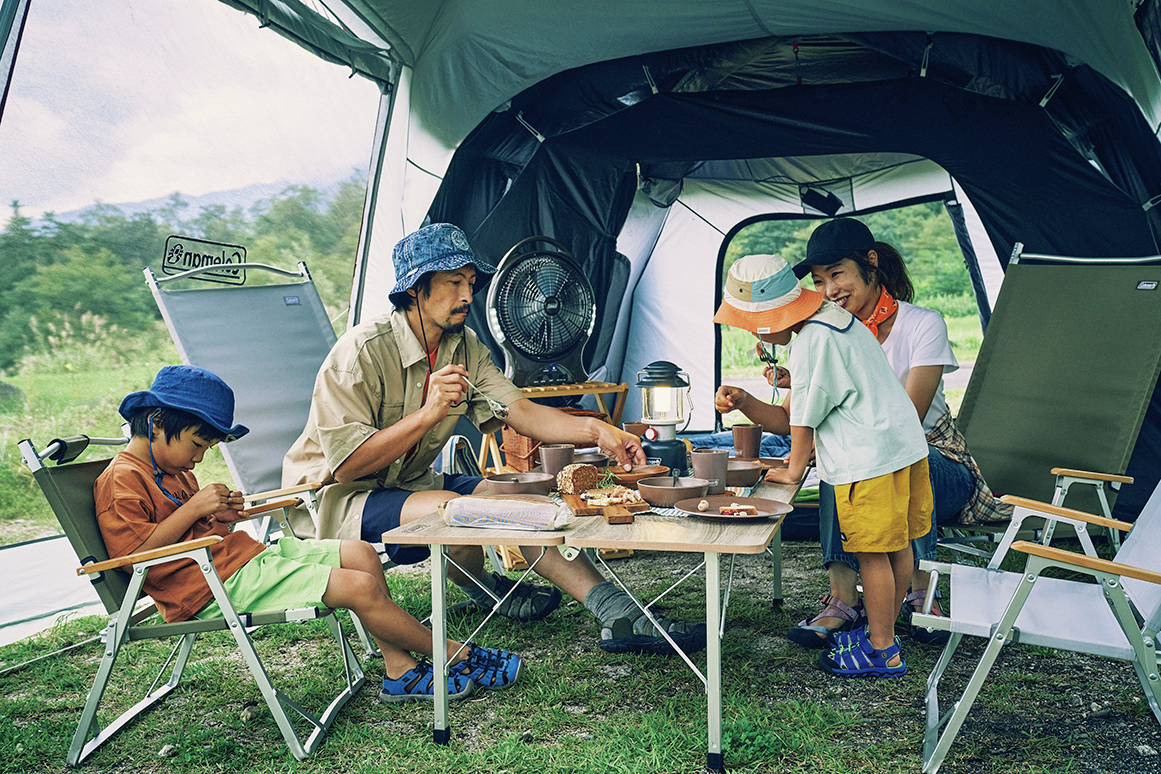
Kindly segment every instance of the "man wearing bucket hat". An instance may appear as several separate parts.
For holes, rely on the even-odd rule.
[[[223,538],[210,548],[216,570],[237,613],[312,607],[348,608],[358,615],[380,647],[385,671],[380,698],[391,703],[431,697],[435,684],[430,663],[416,661],[412,653],[432,655],[432,633],[390,599],[377,553],[363,541],[318,541],[284,537],[276,545],[264,546],[244,532],[232,532],[228,524],[247,518],[241,494],[220,483],[199,487],[192,471],[209,447],[245,436],[248,428],[233,422],[234,394],[221,378],[204,369],[186,365],[162,367],[150,389],[129,394],[121,403],[120,413],[130,424],[132,438],[96,481],[94,489],[98,522],[110,556],[117,557],[210,536]],[[222,612],[199,567],[187,560],[153,566],[147,575],[144,587],[168,622],[221,616]],[[503,688],[515,683],[522,666],[516,654],[466,643],[456,661],[462,668],[450,671],[446,689],[452,698],[466,697],[475,688]],[[448,654],[460,652],[462,643],[447,640]]]
[[[462,229],[442,222],[426,226],[400,240],[393,253],[396,282],[390,294],[394,312],[352,328],[340,338],[318,372],[306,429],[284,458],[283,485],[322,481],[316,524],[303,508],[290,515],[297,532],[324,537],[358,538],[379,543],[382,533],[426,515],[451,498],[486,491],[479,477],[435,473],[430,467],[463,416],[486,434],[502,427],[487,401],[489,397],[509,407],[504,421],[522,434],[546,442],[598,446],[624,465],[645,463],[639,438],[597,419],[576,417],[529,400],[495,367],[489,350],[465,324],[470,304],[497,269],[474,253]],[[584,555],[569,563],[556,551],[547,552],[535,569],[556,588],[520,584],[499,608],[501,614],[524,621],[542,619],[560,604],[562,590],[585,603],[602,624],[602,649],[670,651],[668,643],[636,609],[628,595],[608,583]],[[479,607],[489,609],[513,589],[514,581],[499,573],[484,573],[482,550],[472,545],[451,548],[456,565],[448,573]],[[662,624],[682,647],[704,647],[704,628],[663,619]],[[388,555],[397,563],[415,563],[429,555],[426,546],[387,546]]]
[[[798,334],[790,348],[791,388],[783,405],[765,404],[739,389],[722,385],[714,399],[718,411],[738,410],[770,432],[792,436],[787,468],[769,471],[767,481],[796,484],[803,476],[813,448],[821,478],[835,487],[844,548],[857,556],[862,566],[868,625],[837,638],[832,649],[820,655],[819,665],[836,676],[901,676],[907,672],[893,624],[912,575],[911,539],[929,531],[932,498],[927,469],[927,449],[917,417],[873,335],[848,312],[813,290],[803,289],[787,262],[778,256],[756,255],[741,257],[729,269],[723,300],[713,321],[751,331],[763,342],[786,345]]]

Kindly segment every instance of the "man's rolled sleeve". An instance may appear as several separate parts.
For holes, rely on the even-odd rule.
[[[330,471],[336,471],[358,447],[377,432],[376,418],[368,413],[370,406],[379,405],[379,399],[369,387],[369,383],[361,377],[361,371],[348,371],[329,368],[321,370],[317,381],[311,408],[319,442]]]

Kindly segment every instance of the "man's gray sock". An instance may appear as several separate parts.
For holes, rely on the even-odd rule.
[[[595,586],[589,591],[584,600],[585,607],[590,610],[603,626],[623,618],[632,620],[632,632],[636,634],[656,637],[660,634],[629,596],[611,582],[605,581]],[[677,622],[655,613],[653,617],[672,634],[675,630],[684,631],[687,625]]]
[[[482,589],[469,579],[464,585],[459,587],[474,603],[486,610],[490,610],[496,602],[484,589]],[[478,579],[489,589],[495,592],[495,582],[494,578],[490,572],[486,572]]]

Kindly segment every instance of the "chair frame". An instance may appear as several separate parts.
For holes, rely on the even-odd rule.
[[[927,681],[925,730],[922,773],[936,774],[967,716],[1003,646],[1020,641],[1020,630],[1014,625],[1037,581],[1047,568],[1059,568],[1092,576],[1103,588],[1103,595],[1133,651],[1132,663],[1149,705],[1157,719],[1161,723],[1161,681],[1157,645],[1158,615],[1146,620],[1126,596],[1120,579],[1125,577],[1161,584],[1160,573],[1096,557],[1086,526],[1092,524],[1103,528],[1129,531],[1133,525],[1023,498],[1005,496],[1005,501],[1016,505],[1016,516],[992,562],[983,572],[1004,573],[997,568],[1007,548],[1026,554],[1028,558],[1019,582],[1001,617],[991,628],[987,646],[962,695],[945,715],[939,713],[938,685],[965,633],[954,631],[954,617],[931,616],[931,598],[927,601],[924,611],[913,616],[912,624],[951,632],[951,637]],[[1074,528],[1086,551],[1082,554],[1028,541],[1012,541],[1021,520],[1032,515],[1044,518],[1049,527],[1061,522]],[[920,569],[931,573],[933,585],[949,564],[921,561]]]
[[[210,547],[223,539],[216,535],[110,560],[99,534],[93,500],[84,505],[71,504],[59,481],[65,476],[73,477],[74,486],[94,481],[109,463],[109,459],[67,465],[89,445],[124,445],[124,439],[91,439],[81,436],[54,441],[40,453],[27,438],[18,443],[25,464],[29,467],[82,562],[76,574],[88,576],[111,617],[101,636],[103,655],[66,757],[68,766],[77,766],[137,717],[172,692],[180,682],[198,633],[229,630],[294,758],[304,760],[317,748],[342,708],[365,683],[365,675],[346,639],[334,611],[326,608],[308,608],[247,613],[236,612],[213,563]],[[272,683],[248,633],[251,628],[274,623],[295,623],[323,617],[337,644],[344,671],[344,687],[320,715],[314,715],[279,690]],[[198,564],[222,612],[221,617],[169,623],[156,621],[156,605],[137,608],[150,567],[181,559],[191,559]],[[171,637],[179,638],[144,697],[110,723],[102,727],[96,716],[121,651],[128,642]],[[311,731],[304,740],[295,728],[289,710],[310,725]],[[131,567],[128,579],[113,569]],[[61,464],[51,469],[44,462],[51,459]]]

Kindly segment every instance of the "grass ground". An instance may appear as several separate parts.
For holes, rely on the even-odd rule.
[[[569,598],[555,614],[533,625],[496,620],[477,638],[484,644],[516,650],[527,662],[522,681],[508,691],[484,693],[451,705],[452,741],[446,748],[431,743],[431,704],[381,705],[374,687],[382,666],[365,660],[370,683],[342,712],[332,732],[312,758],[302,764],[292,759],[227,635],[202,636],[183,684],[166,702],[130,725],[78,770],[82,772],[379,772],[389,770],[523,774],[587,771],[634,773],[702,772],[705,760],[706,700],[698,678],[677,658],[600,652],[594,620],[579,604]],[[727,766],[731,772],[890,773],[920,770],[924,683],[941,649],[903,641],[911,673],[899,680],[845,681],[825,675],[816,666],[817,653],[794,646],[784,636],[785,629],[811,613],[824,584],[817,544],[787,543],[784,564],[785,607],[772,608],[769,560],[745,556],[738,562],[723,643],[723,723]],[[1130,774],[1156,773],[1161,730],[1147,707],[1130,666],[1120,662],[1016,645],[1005,650],[942,770],[948,774],[1052,774],[1118,771]],[[96,642],[13,669],[20,663],[97,634],[102,619],[86,618],[0,650],[0,772],[65,773],[63,758],[100,656]],[[326,663],[324,627],[314,624],[263,629],[254,636],[277,685],[308,706],[318,708],[338,674]],[[657,593],[694,567],[693,556],[643,552],[613,565],[637,591]],[[389,584],[400,603],[422,617],[430,597],[425,568],[389,570]],[[148,642],[132,644],[117,666],[148,683],[169,649]],[[983,645],[969,640],[946,677],[945,707],[959,693]],[[695,580],[668,599],[667,611],[685,619],[704,617],[703,590]],[[476,612],[453,615],[453,635],[464,637],[480,619]],[[118,689],[112,699],[121,708],[135,699]],[[166,745],[174,745],[172,758],[158,755]],[[703,668],[705,653],[693,658]]]

